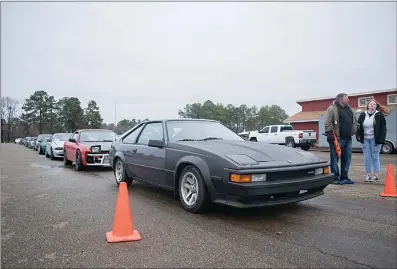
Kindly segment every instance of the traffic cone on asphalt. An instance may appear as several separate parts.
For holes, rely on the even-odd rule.
[[[119,189],[117,201],[115,214],[114,218],[113,229],[112,231],[106,233],[107,242],[124,242],[137,241],[142,239],[138,231],[134,229],[131,211],[130,206],[127,186],[127,182],[120,182]]]
[[[385,182],[384,191],[380,193],[380,196],[385,197],[393,197],[397,198],[397,192],[396,181],[395,181],[393,168],[391,164],[388,165],[388,167]]]

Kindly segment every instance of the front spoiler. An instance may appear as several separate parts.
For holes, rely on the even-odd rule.
[[[86,154],[86,166],[96,166],[107,167],[111,167],[111,165],[109,161],[109,154],[96,154],[88,153],[90,154]],[[92,158],[93,160],[93,162],[88,162],[87,158]]]

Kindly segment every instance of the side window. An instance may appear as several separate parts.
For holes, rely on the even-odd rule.
[[[51,142],[53,138],[52,136],[48,136],[50,137],[46,137],[46,142]]]
[[[266,127],[262,129],[262,133],[269,133],[269,127]]]
[[[143,127],[143,125],[142,125],[133,131],[121,141],[123,141],[123,143],[130,144],[135,144],[137,138],[139,134]]]
[[[270,132],[273,133],[277,133],[278,127],[279,126],[272,126]]]
[[[72,138],[76,139],[77,142],[78,134],[79,133],[74,133],[72,137]]]
[[[137,143],[140,144],[144,145],[148,145],[150,139],[151,140],[164,140],[163,133],[163,127],[161,122],[158,122],[154,123],[150,123],[146,125],[138,139]]]

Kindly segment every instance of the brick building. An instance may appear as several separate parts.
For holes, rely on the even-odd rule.
[[[302,107],[301,111],[293,115],[285,120],[284,123],[290,124],[297,130],[313,130],[317,132],[317,139],[319,139],[319,131],[318,120],[319,116],[325,114],[328,107],[335,99],[337,92],[334,97],[329,97],[312,99],[298,100],[297,103]],[[349,103],[353,110],[354,111],[365,110],[368,102],[373,98],[383,105],[387,105],[392,110],[397,110],[397,89],[390,89],[388,90],[384,90],[368,92],[354,93],[347,93],[349,97]]]

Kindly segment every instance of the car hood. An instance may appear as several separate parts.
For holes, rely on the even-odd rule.
[[[66,141],[53,141],[52,144],[53,142],[53,146],[58,147],[63,147],[65,142]]]
[[[258,142],[242,141],[214,140],[209,141],[192,141],[180,142],[177,144],[182,144],[199,150],[203,150],[226,158],[240,165],[256,165],[261,164],[272,165],[301,165],[318,163],[323,161],[312,153],[301,150],[301,149]]]
[[[92,146],[99,146],[97,145],[101,146],[101,151],[109,151],[111,147],[112,142],[83,142],[79,144],[86,146],[88,148],[90,148]]]

